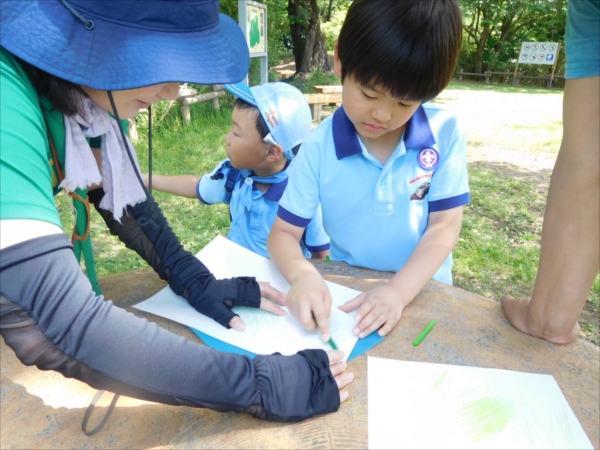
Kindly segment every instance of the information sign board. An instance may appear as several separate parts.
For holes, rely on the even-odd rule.
[[[519,64],[533,64],[554,65],[558,56],[559,46],[559,42],[523,42],[520,51],[518,61]]]

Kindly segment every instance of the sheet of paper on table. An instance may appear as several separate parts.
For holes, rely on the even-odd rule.
[[[403,361],[368,357],[368,445],[370,449],[466,449],[475,448],[508,449],[550,448],[561,449],[593,449],[592,445],[552,376],[494,369]]]
[[[307,332],[289,312],[286,316],[278,316],[260,309],[236,306],[233,310],[244,320],[246,327],[244,332],[226,329],[213,320],[199,313],[183,298],[175,294],[168,286],[150,298],[133,307],[189,326],[220,340],[257,354],[271,354],[277,352],[287,355],[309,348],[331,350],[329,344],[322,342],[320,331]],[[270,260],[232,242],[222,236],[218,236],[196,255],[218,279],[230,278],[237,276],[253,276],[260,281],[269,281],[272,286],[285,293],[289,291],[290,285]],[[358,338],[351,333],[356,323],[352,316],[341,311],[337,307],[360,294],[360,292],[326,281],[333,299],[333,303],[329,322],[331,337],[347,359],[356,343]]]

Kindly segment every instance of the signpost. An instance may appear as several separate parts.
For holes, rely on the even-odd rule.
[[[553,80],[560,47],[560,43],[556,42],[522,42],[513,77],[513,87],[516,83],[516,76],[519,63],[526,64],[533,64],[552,65],[552,72],[548,88],[550,88]]]
[[[268,58],[267,51],[268,47],[267,40],[267,6],[257,2],[249,0],[238,0],[238,21],[240,26],[243,31],[247,41],[250,53],[250,57],[259,57],[261,62],[260,76],[261,84],[268,83]],[[248,75],[243,81],[248,85]]]

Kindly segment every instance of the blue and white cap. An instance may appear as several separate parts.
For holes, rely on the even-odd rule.
[[[270,132],[263,140],[268,143],[281,145],[286,158],[292,160],[295,156],[294,150],[311,131],[312,123],[310,108],[306,100],[298,89],[286,83],[275,82],[249,87],[245,83],[225,84],[225,88],[234,95],[257,108],[266,122]]]

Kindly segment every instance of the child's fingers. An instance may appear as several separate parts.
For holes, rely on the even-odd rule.
[[[362,293],[360,295],[340,306],[339,305],[339,309],[345,312],[349,312],[359,307],[365,299],[365,295],[366,294]]]
[[[398,322],[400,320],[391,319],[387,321],[386,321],[384,325],[380,328],[378,332],[379,336],[384,336],[388,334]]]
[[[354,317],[357,322],[361,322],[361,319],[365,318],[370,313],[374,310],[376,304],[372,301],[364,301],[361,305],[359,309],[354,316]]]
[[[374,308],[365,316],[353,330],[354,334],[359,336],[360,339],[368,335],[372,332],[380,328],[385,321],[387,317],[378,309]]]
[[[282,316],[287,314],[288,313],[276,304],[264,298],[261,298],[261,302],[260,307],[262,309],[270,312],[276,315]]]
[[[229,325],[230,327],[240,332],[243,332],[245,328],[245,325],[242,319],[238,316],[235,316],[230,320]]]
[[[309,303],[303,304],[297,310],[291,311],[297,318],[302,325],[309,331],[315,331],[317,328],[317,324],[315,320]]]
[[[317,302],[313,305],[312,311],[316,324],[322,335],[323,341],[328,341],[330,337],[329,332],[328,320],[330,311],[330,303],[329,306],[323,301]]]
[[[285,302],[286,297],[284,293],[275,288],[271,286],[269,282],[258,282],[261,292],[261,296],[265,296],[275,301],[281,305],[286,305],[286,300]]]

